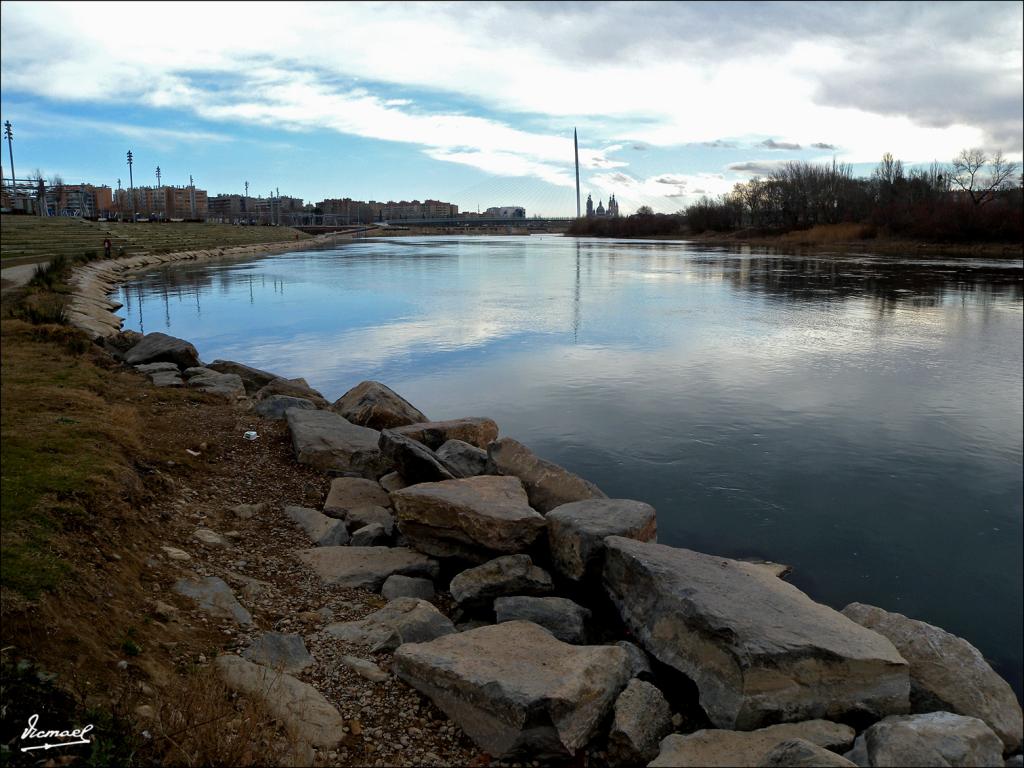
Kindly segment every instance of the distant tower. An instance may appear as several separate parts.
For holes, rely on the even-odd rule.
[[[591,195],[589,193],[586,204],[586,214],[587,218],[593,218],[594,214],[594,208]]]
[[[603,203],[603,201],[600,201],[596,210],[596,216],[601,217],[605,217],[606,213]]]
[[[578,144],[576,129],[574,127],[574,142],[575,164],[576,188],[577,218],[580,218],[581,214],[580,205],[580,194],[579,171]]]

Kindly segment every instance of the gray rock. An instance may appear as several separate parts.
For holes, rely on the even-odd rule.
[[[758,765],[764,768],[853,768],[856,764],[837,754],[804,739],[796,738],[782,742],[768,752]]]
[[[976,648],[968,642],[936,626],[876,607],[859,603],[851,603],[841,613],[859,624],[888,638],[910,665],[910,700],[912,712],[946,711],[983,720],[1000,736],[1008,753],[1020,749],[1022,742],[1022,709],[1010,685],[995,672]]]
[[[449,440],[457,439],[481,449],[486,449],[487,445],[498,437],[498,426],[492,419],[479,417],[468,417],[451,420],[430,422],[426,421],[401,427],[397,427],[393,430],[400,434],[422,443],[432,450],[436,450]]]
[[[297,460],[321,470],[334,470],[357,473],[372,480],[391,469],[391,464],[381,453],[377,445],[379,434],[375,431],[349,423],[344,418],[328,411],[311,411],[291,408],[285,414]]]
[[[374,682],[382,682],[388,679],[390,675],[376,664],[370,661],[347,655],[342,655],[340,659],[341,664],[351,669],[364,678]]]
[[[1024,768],[1024,755],[1018,754],[1006,759],[1004,766],[1004,768]]]
[[[852,750],[844,756],[861,766],[996,766],[1002,764],[1003,742],[982,720],[946,712],[933,712],[925,714],[890,716],[873,725],[859,736]]]
[[[554,591],[552,579],[546,571],[534,565],[528,554],[502,556],[479,566],[461,572],[452,579],[449,590],[456,603],[466,610],[490,607],[496,598],[511,595],[524,595],[537,596],[548,595]]]
[[[391,507],[390,495],[376,481],[362,478],[339,477],[332,480],[329,492],[323,508],[323,513],[331,517],[345,519],[348,511],[356,508],[372,506],[383,507]]]
[[[201,610],[215,617],[232,619],[240,625],[248,625],[252,623],[251,615],[236,599],[229,586],[221,578],[210,576],[199,580],[181,579],[174,586],[174,591],[195,601]]]
[[[520,620],[532,622],[548,630],[561,641],[576,644],[582,644],[586,642],[588,623],[592,614],[589,610],[566,598],[558,597],[506,596],[497,598],[494,602],[494,607],[497,623]]]
[[[553,463],[540,458],[522,444],[511,438],[503,438],[488,445],[488,473],[518,477],[526,489],[531,506],[543,513],[570,502],[596,498],[605,498],[605,494],[592,483]]]
[[[237,399],[245,396],[245,390],[241,378],[234,374],[223,374],[207,369],[200,369],[187,377],[188,386],[207,393],[218,395],[231,399]]]
[[[614,643],[626,651],[628,659],[628,664],[631,671],[631,677],[640,679],[649,682],[654,682],[654,674],[649,659],[644,651],[635,644],[625,640]]]
[[[316,405],[308,399],[284,395],[271,395],[262,400],[255,402],[254,410],[257,415],[270,420],[284,420],[287,409],[292,408],[297,408],[305,410],[316,410]]]
[[[176,374],[180,374],[180,370],[176,363],[170,362],[159,362],[155,363],[142,364],[134,366],[135,371],[148,375],[157,373],[172,372]]]
[[[243,658],[258,664],[291,674],[299,673],[309,666],[313,664],[313,659],[306,648],[302,636],[269,631],[258,636],[242,653]]]
[[[409,484],[401,476],[398,472],[391,472],[379,478],[379,483],[385,491],[392,492],[407,487]]]
[[[418,442],[389,430],[380,432],[379,445],[381,451],[392,463],[400,474],[412,484],[434,482],[454,479],[460,476],[454,468],[450,467],[427,447]]]
[[[196,348],[187,341],[158,332],[144,335],[141,340],[127,351],[124,356],[124,361],[128,364],[133,366],[147,363],[166,362],[174,363],[180,370],[201,365]]]
[[[355,424],[377,430],[382,430],[427,421],[423,413],[382,383],[374,381],[363,381],[348,391],[330,406],[330,409]]]
[[[242,381],[247,394],[252,395],[275,379],[280,378],[275,374],[232,361],[217,359],[205,367],[218,372],[238,375]]]
[[[435,597],[435,589],[432,581],[428,579],[403,576],[395,574],[389,577],[384,583],[381,593],[384,598],[391,600],[401,597],[413,597],[429,601]]]
[[[351,545],[358,547],[363,547],[386,546],[390,538],[382,524],[374,522],[361,527],[352,534]],[[336,521],[340,525],[340,521]]]
[[[424,643],[455,632],[453,623],[435,607],[427,601],[411,597],[402,597],[391,601],[384,607],[361,620],[329,624],[324,630],[330,635],[345,642],[366,646],[373,652],[390,652],[405,643]]]
[[[328,408],[328,403],[321,393],[309,386],[308,382],[302,378],[290,379],[276,378],[256,391],[254,399],[258,401],[276,395],[285,395],[305,399],[314,403],[318,409]]]
[[[193,537],[208,546],[221,548],[230,546],[230,542],[225,537],[210,529],[201,527],[194,530]]]
[[[461,440],[449,439],[436,452],[438,457],[448,466],[457,472],[456,476],[471,477],[485,474],[487,466],[487,452],[482,449]]]
[[[229,687],[264,703],[271,714],[285,723],[290,731],[307,744],[328,749],[336,747],[344,735],[345,722],[339,713],[315,688],[292,677],[232,655],[217,656],[214,665]]]
[[[521,552],[529,547],[542,532],[545,524],[544,518],[529,506],[522,484],[515,478],[482,476],[434,483],[421,483],[392,493],[398,528],[414,548],[441,557],[459,557],[478,562],[485,560],[497,553]]]
[[[528,622],[510,622],[442,637],[430,643],[402,645],[394,654],[395,675],[427,696],[464,730],[481,749],[498,758],[525,753],[533,759],[570,756],[590,741],[628,677],[623,650],[612,646],[575,646],[563,643],[538,626]]]
[[[615,701],[613,723],[608,736],[608,753],[610,765],[615,766],[646,764],[658,756],[660,740],[672,731],[671,712],[669,705],[661,691],[653,685],[633,678]]]
[[[350,509],[345,513],[344,521],[349,530],[354,532],[368,525],[376,524],[382,527],[386,536],[390,538],[394,534],[395,526],[395,520],[390,511],[382,507],[376,506],[364,506]]]
[[[701,730],[688,735],[671,734],[662,740],[658,756],[648,765],[652,768],[667,767],[686,768],[690,767],[725,768],[736,766],[757,766],[781,743],[798,737],[829,750],[845,750],[853,741],[856,732],[848,726],[823,720],[811,720],[802,722],[775,725],[752,731],[712,730]]]
[[[655,509],[646,503],[624,499],[590,499],[557,506],[546,515],[548,540],[554,570],[570,580],[579,581],[585,578],[599,578],[603,564],[604,540],[607,536],[620,536],[646,542],[656,540],[657,525]]]
[[[811,599],[790,584],[751,564],[621,537],[607,537],[603,579],[606,590],[632,634],[652,656],[686,675],[698,685],[701,705],[718,728],[752,729],[769,722],[886,714],[908,711],[909,703],[908,665],[888,640]]]
[[[324,584],[363,588],[378,592],[388,576],[395,574],[436,578],[438,571],[437,563],[421,553],[404,548],[372,547],[340,547],[323,547],[297,551],[298,558],[315,572]]]
[[[172,371],[161,371],[149,374],[150,379],[152,384],[157,387],[166,387],[177,388],[184,387],[185,383],[182,377],[178,374]]]
[[[254,504],[239,504],[232,507],[230,511],[234,513],[239,519],[250,519],[257,515],[263,514],[270,506],[265,502],[261,502]]]
[[[348,543],[349,539],[348,532],[343,522],[326,516],[315,510],[298,506],[289,505],[284,507],[284,514],[295,522],[310,538],[318,546],[340,546]]]

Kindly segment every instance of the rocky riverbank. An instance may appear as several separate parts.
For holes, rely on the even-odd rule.
[[[332,403],[301,379],[288,380],[229,360],[203,364],[191,343],[167,335],[97,334],[110,353],[150,378],[154,386],[196,389],[221,398],[260,437],[286,429],[297,473],[310,477],[311,493],[276,505],[244,505],[196,526],[189,546],[209,554],[199,568],[184,547],[168,546],[163,559],[182,570],[173,587],[178,599],[223,625],[231,640],[211,664],[232,688],[262,697],[294,733],[302,757],[326,763],[425,764],[573,759],[596,765],[989,765],[1020,764],[1022,711],[1011,689],[967,641],[911,618],[854,602],[839,612],[814,601],[785,581],[779,564],[742,562],[656,543],[657,511],[640,501],[607,498],[597,485],[535,455],[483,415],[436,422],[380,382],[363,382]],[[253,549],[300,591],[290,620],[263,627],[261,605],[271,593],[242,549]],[[353,732],[365,720],[380,723],[369,751],[352,752]],[[352,718],[353,698],[368,715]]]

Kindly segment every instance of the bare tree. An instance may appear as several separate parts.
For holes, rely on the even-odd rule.
[[[952,184],[968,194],[975,206],[980,206],[994,200],[997,192],[1005,188],[1018,171],[1018,163],[1006,161],[1001,151],[997,151],[990,159],[980,148],[963,149],[954,160],[950,177]],[[991,169],[989,174],[982,173],[987,165]]]

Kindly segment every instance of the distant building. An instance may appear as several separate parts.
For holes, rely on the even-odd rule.
[[[163,185],[159,187],[137,187],[133,189],[121,189],[116,192],[112,214],[124,218],[130,218],[133,210],[133,201],[132,194],[134,191],[134,212],[141,218],[172,219],[207,219],[210,202],[207,191],[190,186],[177,186]]]
[[[486,218],[524,219],[526,216],[525,208],[518,206],[503,206],[501,207],[491,207],[487,209],[483,215]]]
[[[619,206],[613,193],[609,199],[607,210],[602,201],[599,201],[597,208],[594,208],[591,195],[588,194],[586,206],[586,218],[602,218],[606,217],[613,218],[619,217]]]

